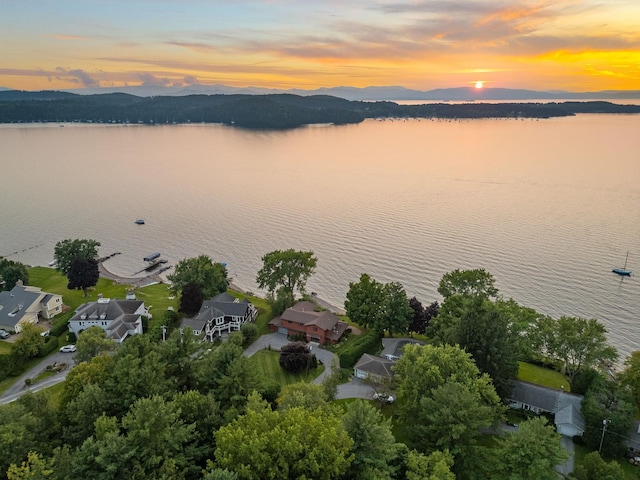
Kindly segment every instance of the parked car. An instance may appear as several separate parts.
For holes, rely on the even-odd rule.
[[[67,353],[71,353],[76,352],[76,346],[74,345],[66,345],[60,348],[60,352]]]
[[[11,334],[2,329],[0,329],[0,339],[7,339]]]
[[[373,398],[376,400],[386,401],[388,403],[393,403],[396,399],[391,395],[374,393]]]

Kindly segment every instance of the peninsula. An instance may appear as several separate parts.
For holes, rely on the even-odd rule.
[[[326,95],[301,96],[290,94],[249,95],[245,94],[142,97],[121,93],[85,95],[56,91],[11,91],[0,91],[0,123],[67,122],[133,124],[162,124],[215,123],[251,129],[288,129],[310,124],[353,124],[369,119],[398,118],[465,119],[490,118],[545,118],[570,116],[582,113],[617,113],[640,114],[640,105],[623,105],[603,101],[531,103],[431,103],[416,105],[402,105],[388,101],[353,101]]]

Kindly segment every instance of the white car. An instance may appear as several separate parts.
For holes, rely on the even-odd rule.
[[[60,352],[67,353],[71,353],[76,352],[76,346],[74,345],[66,345],[60,348]]]
[[[386,401],[388,403],[393,403],[395,399],[392,395],[374,393],[373,398],[376,400]]]

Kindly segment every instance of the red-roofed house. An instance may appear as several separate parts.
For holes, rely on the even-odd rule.
[[[269,322],[269,329],[274,332],[277,332],[292,336],[304,335],[307,341],[313,341],[322,344],[332,343],[333,344],[338,342],[348,327],[346,323],[339,320],[337,316],[331,312],[327,311],[316,311],[316,305],[307,301],[302,301],[289,308],[279,317],[275,318]]]

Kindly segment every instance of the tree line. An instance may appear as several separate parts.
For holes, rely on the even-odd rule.
[[[59,92],[37,92],[7,91],[0,93],[0,123],[49,122],[90,122],[160,124],[183,123],[218,123],[252,129],[287,129],[309,124],[323,123],[344,124],[358,123],[368,118],[537,118],[544,118],[574,115],[578,113],[640,113],[640,107],[633,105],[619,105],[607,102],[521,103],[491,103],[400,105],[393,102],[373,102],[351,101],[327,95],[301,96],[289,94],[249,95],[236,94],[142,97],[122,93],[83,95]]]

